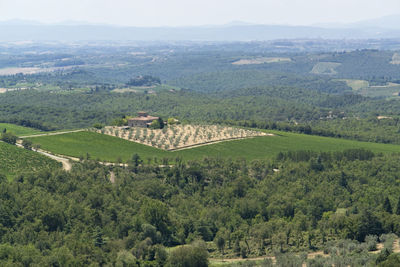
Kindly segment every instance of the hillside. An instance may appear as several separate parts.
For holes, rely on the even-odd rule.
[[[89,33],[87,42],[43,43],[28,42],[0,43],[0,131],[11,132],[41,148],[41,154],[0,142],[0,266],[131,266],[135,267],[212,266],[326,266],[400,266],[400,134],[400,87],[399,40],[325,40],[321,39],[291,40],[273,40],[265,42],[91,42]],[[281,30],[280,35],[289,34],[294,28],[231,24],[225,28],[205,27],[210,35],[234,30]],[[168,123],[155,123],[149,128],[127,128],[127,124],[141,110]],[[75,29],[74,36],[81,36],[80,27],[35,25],[33,33],[39,38],[56,29],[68,39],[70,30]],[[139,33],[129,38],[139,38],[141,29],[104,27],[111,31],[110,38],[117,38],[123,33]],[[168,33],[195,36],[199,32],[181,33],[189,29],[175,28]],[[86,32],[103,29],[103,25],[84,26]],[[31,25],[15,25],[14,38],[22,28]],[[295,28],[300,35],[311,28]],[[42,154],[64,163],[64,169],[58,164]],[[242,36],[254,36],[255,31]]]
[[[153,160],[156,158],[160,161],[165,158],[172,162],[178,157],[185,161],[202,159],[206,157],[239,158],[243,158],[247,160],[262,159],[273,159],[279,152],[305,150],[318,151],[340,151],[351,148],[362,148],[370,150],[376,153],[389,153],[400,152],[400,146],[394,145],[352,141],[348,140],[274,131],[271,131],[277,136],[258,137],[240,140],[230,141],[182,150],[180,151],[169,152],[119,138],[91,132],[83,132],[41,137],[29,138],[34,144],[40,144],[42,149],[58,154],[76,157],[81,157],[85,158],[88,153],[92,159],[98,159],[102,161],[116,162],[119,160],[126,162],[131,159],[133,154],[137,153],[142,159],[148,159]]]
[[[12,179],[22,174],[28,174],[33,175],[38,172],[46,170],[49,171],[61,168],[61,165],[55,161],[48,158],[33,151],[31,151],[1,142],[0,143],[0,175],[5,175],[8,179]]]
[[[2,133],[5,129],[8,132],[10,132],[18,136],[22,136],[27,135],[43,133],[40,130],[32,128],[26,127],[8,123],[0,123],[0,130]]]

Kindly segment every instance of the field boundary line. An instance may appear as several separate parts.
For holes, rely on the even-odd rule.
[[[222,140],[205,142],[200,144],[196,144],[185,146],[179,148],[173,149],[169,149],[165,151],[173,152],[198,147],[214,144],[223,142],[239,140],[246,139],[250,139],[259,137],[276,136],[273,134],[267,134],[263,136],[258,136],[242,137],[238,137],[230,138]]]
[[[72,133],[78,132],[87,131],[87,129],[80,129],[76,130],[67,131],[57,132],[47,133],[31,135],[23,136],[19,136],[18,138],[22,139],[27,138],[31,138],[45,136],[59,135],[63,134]]]

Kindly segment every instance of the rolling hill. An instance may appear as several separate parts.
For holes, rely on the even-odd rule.
[[[246,139],[222,142],[188,149],[170,152],[114,137],[91,132],[84,132],[72,133],[50,136],[45,136],[29,138],[34,143],[40,144],[42,149],[49,151],[53,153],[75,157],[85,157],[88,153],[92,159],[98,159],[102,161],[117,162],[119,159],[125,162],[131,159],[132,155],[136,153],[143,159],[159,159],[168,158],[170,162],[179,156],[186,161],[211,157],[245,158],[249,160],[274,158],[279,152],[304,150],[321,151],[340,151],[351,148],[362,148],[370,150],[377,153],[393,153],[400,152],[400,146],[396,145],[382,144],[323,137],[283,132],[273,131],[275,136],[258,137]]]

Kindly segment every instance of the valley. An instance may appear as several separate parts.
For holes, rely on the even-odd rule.
[[[400,259],[398,247],[400,206],[399,166],[400,150],[400,70],[397,41],[326,41],[317,39],[267,42],[154,42],[145,43],[117,42],[112,44],[100,42],[0,44],[0,167],[0,266],[176,266],[185,261],[193,263],[195,258],[203,266],[374,266]],[[36,68],[49,70],[40,73]]]

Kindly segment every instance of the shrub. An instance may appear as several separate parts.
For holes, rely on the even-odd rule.
[[[99,123],[96,123],[92,126],[95,128],[100,130],[101,129],[105,126]]]

